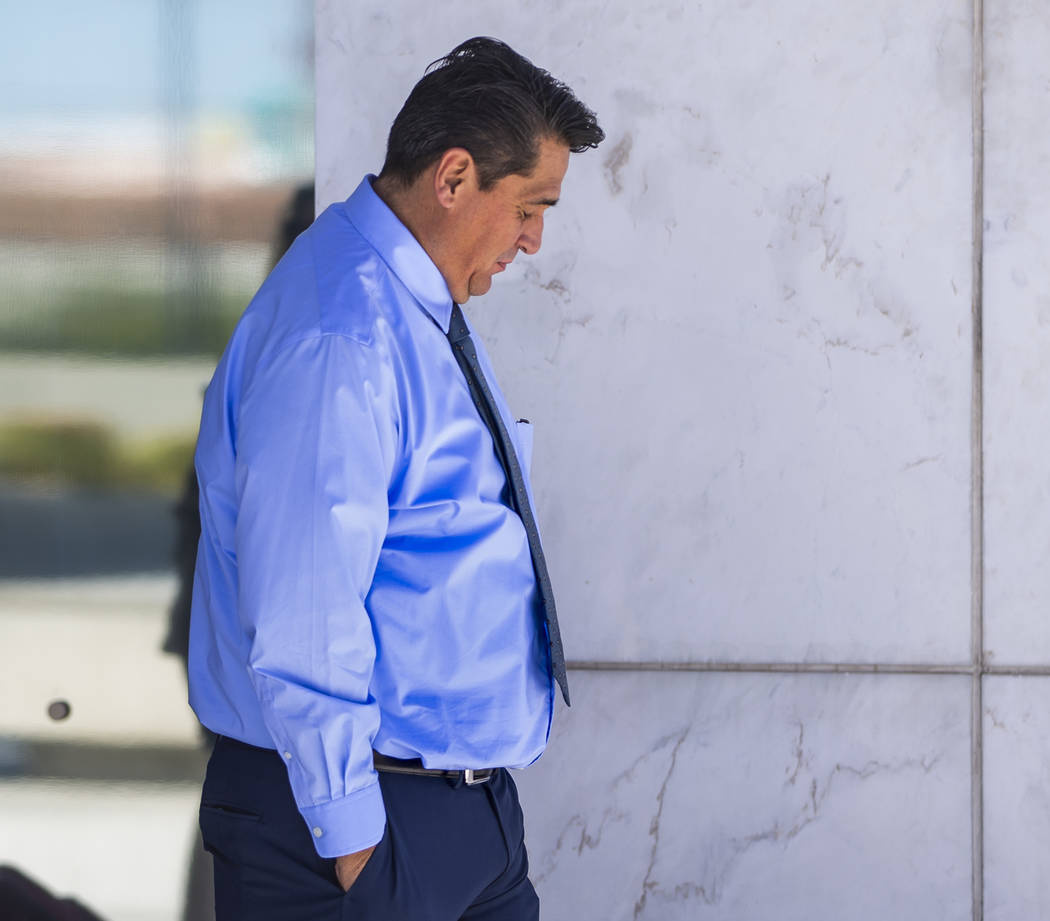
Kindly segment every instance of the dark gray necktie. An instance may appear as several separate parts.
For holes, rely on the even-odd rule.
[[[545,615],[550,651],[551,671],[561,690],[565,704],[570,704],[565,663],[554,598],[534,516],[530,504],[524,478],[515,449],[479,363],[476,349],[459,306],[453,303],[448,337],[453,353],[465,376],[471,396],[482,419],[489,429],[508,482],[509,504],[520,516],[527,536],[533,565]]]

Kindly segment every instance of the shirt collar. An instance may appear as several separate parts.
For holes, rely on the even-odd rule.
[[[373,190],[372,183],[376,177],[369,173],[346,202],[346,214],[359,232],[373,247],[413,296],[447,334],[449,327],[452,304],[452,298],[444,278],[434,263],[415,237]]]

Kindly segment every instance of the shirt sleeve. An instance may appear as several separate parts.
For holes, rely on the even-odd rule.
[[[236,420],[238,618],[250,642],[249,671],[267,727],[288,768],[293,794],[321,857],[335,857],[364,849],[380,841],[385,827],[385,811],[372,760],[372,741],[379,727],[379,709],[369,690],[376,654],[373,630],[365,605],[388,524],[388,490],[397,444],[392,387],[368,346],[339,335],[321,335],[286,347],[254,371]]]

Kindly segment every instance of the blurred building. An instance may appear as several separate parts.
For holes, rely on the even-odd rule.
[[[313,8],[306,0],[101,0],[97,3],[12,4],[0,34],[0,492],[0,864],[11,864],[53,892],[74,896],[108,921],[171,921],[181,915],[203,761],[180,662],[160,651],[175,590],[173,506],[187,469],[198,424],[201,392],[233,325],[269,268],[273,244],[293,190],[313,176]]]

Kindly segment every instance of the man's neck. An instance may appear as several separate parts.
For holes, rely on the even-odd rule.
[[[385,177],[378,177],[372,183],[372,189],[379,198],[412,233],[424,248],[426,247],[419,231],[421,222],[416,215],[419,207],[413,207],[412,187],[405,187]]]
[[[407,186],[380,176],[372,182],[372,188],[375,193],[409,231],[449,282],[444,270],[440,244],[442,235],[439,229],[443,215],[431,204],[422,185],[428,181],[426,173],[412,184]]]

